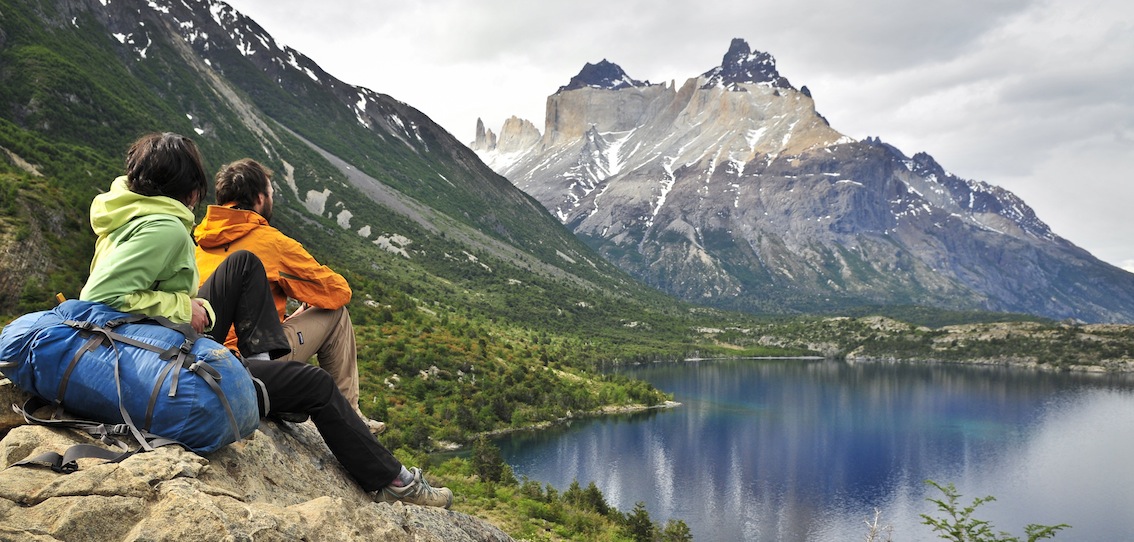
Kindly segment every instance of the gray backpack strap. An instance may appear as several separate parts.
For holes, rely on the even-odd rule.
[[[10,467],[23,466],[40,466],[47,467],[58,473],[68,474],[78,470],[77,460],[85,458],[94,458],[103,459],[110,463],[117,463],[135,454],[138,450],[122,452],[117,452],[89,444],[78,444],[70,447],[61,455],[55,452],[46,452],[12,464]]]

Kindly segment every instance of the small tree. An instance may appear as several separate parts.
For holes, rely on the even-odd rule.
[[[604,495],[592,480],[588,485],[586,489],[582,491],[582,500],[585,506],[591,510],[602,515],[606,516],[610,515],[612,508],[606,501]]]
[[[503,481],[505,472],[505,464],[499,448],[492,444],[485,436],[481,436],[475,442],[473,448],[472,464],[474,471],[483,481],[497,483]]]
[[[957,542],[1020,542],[1019,538],[1002,531],[997,535],[993,534],[992,525],[989,521],[974,519],[972,515],[976,508],[985,503],[996,500],[991,496],[976,498],[968,507],[961,507],[958,502],[961,496],[952,483],[944,486],[928,479],[926,483],[940,490],[945,495],[943,499],[926,499],[937,505],[938,511],[944,514],[944,518],[936,518],[926,514],[921,514],[923,524],[930,526],[941,539]],[[1025,527],[1028,542],[1052,538],[1059,531],[1070,526],[1065,524],[1050,526],[1030,524]]]
[[[674,520],[670,519],[662,530],[660,538],[661,542],[693,542],[693,537],[689,528],[685,522],[681,520]]]
[[[626,518],[626,528],[630,537],[636,542],[653,542],[656,532],[656,528],[651,519],[645,507],[644,502],[637,502],[633,511]]]

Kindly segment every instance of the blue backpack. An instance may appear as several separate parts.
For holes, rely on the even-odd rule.
[[[32,417],[35,408],[12,406],[30,422],[78,427],[107,441],[122,445],[121,437],[133,437],[144,450],[174,442],[201,454],[211,452],[253,433],[260,419],[256,384],[244,364],[225,347],[207,337],[198,336],[189,326],[174,324],[163,318],[121,313],[104,304],[69,299],[52,310],[26,314],[4,327],[0,335],[0,370],[21,389],[73,415],[91,420],[46,420]]]

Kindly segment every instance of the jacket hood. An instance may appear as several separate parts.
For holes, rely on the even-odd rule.
[[[194,236],[199,246],[203,248],[213,248],[229,244],[243,237],[257,228],[269,225],[268,221],[256,212],[234,208],[226,206],[210,205],[207,209],[205,218],[194,232]]]
[[[90,213],[90,223],[96,235],[104,236],[137,218],[152,215],[170,215],[181,221],[185,226],[187,231],[192,231],[194,220],[193,212],[181,202],[165,196],[146,196],[133,192],[127,188],[127,178],[123,176],[114,180],[109,191],[95,197],[92,201]]]

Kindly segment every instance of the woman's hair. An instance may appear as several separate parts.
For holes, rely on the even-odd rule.
[[[148,196],[166,196],[187,204],[201,201],[207,193],[207,179],[199,150],[192,140],[178,134],[167,132],[146,134],[133,143],[127,152],[126,159],[127,185],[132,192]]]
[[[253,210],[260,195],[267,193],[269,180],[272,174],[271,170],[249,157],[225,165],[215,175],[215,183],[216,201],[218,205],[225,205],[234,204],[237,209]]]

